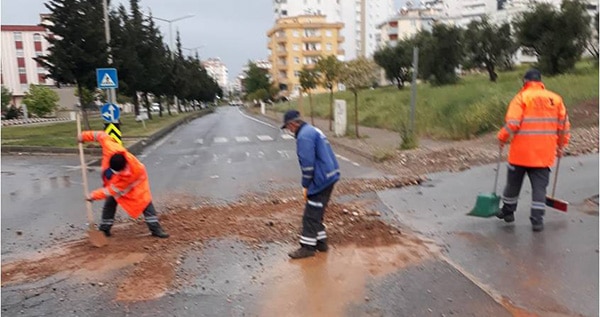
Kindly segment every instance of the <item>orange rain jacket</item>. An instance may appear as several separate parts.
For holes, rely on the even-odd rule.
[[[144,165],[132,154],[127,151],[123,146],[118,143],[104,131],[84,131],[82,134],[82,142],[89,142],[98,141],[102,147],[102,154],[103,156],[101,164],[103,179],[103,187],[94,191],[90,194],[93,200],[101,200],[105,199],[109,196],[113,196],[121,207],[133,218],[138,218],[149,204],[152,200],[147,173]],[[106,179],[104,175],[104,171],[110,168],[109,164],[111,156],[118,153],[125,155],[127,165],[121,172],[113,174],[110,180]]]
[[[557,147],[563,148],[567,146],[570,138],[570,124],[562,98],[557,94],[546,89],[542,82],[527,82],[510,103],[505,119],[505,124],[496,135],[500,142],[505,143],[512,137],[508,161],[513,165],[538,168],[553,166],[555,158]]]

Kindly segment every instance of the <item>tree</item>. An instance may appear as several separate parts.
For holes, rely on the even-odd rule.
[[[301,71],[300,70],[299,77],[299,82],[303,92],[307,92],[309,96],[310,112],[311,122],[314,126],[313,102],[312,97],[312,90],[316,88],[318,84],[319,75],[315,69],[309,69],[305,65]]]
[[[432,84],[439,85],[452,84],[458,81],[456,70],[462,61],[463,55],[463,50],[461,46],[462,35],[462,31],[459,27],[440,24],[435,24],[431,32],[423,31],[419,32],[413,40],[413,45],[418,46],[420,51],[419,70],[420,77],[431,82]]]
[[[6,87],[2,85],[1,88],[1,110],[3,113],[7,111],[8,109],[8,105],[11,103],[12,99],[12,94]]]
[[[481,21],[475,20],[471,21],[465,30],[463,42],[467,61],[471,67],[479,68],[483,66],[488,72],[490,81],[496,82],[498,76],[496,72],[496,67],[513,56],[516,51],[516,46],[511,37],[510,25],[507,22],[499,26],[491,23],[484,17]]]
[[[247,94],[249,95],[259,90],[263,89],[268,92],[271,86],[269,79],[267,70],[259,67],[253,62],[249,61],[248,65],[248,69],[246,72],[246,78],[244,81],[244,86]]]
[[[340,81],[354,94],[355,102],[355,129],[356,137],[360,139],[358,124],[358,92],[362,89],[370,87],[377,79],[377,65],[372,61],[364,57],[360,57],[351,61],[344,63],[339,76]]]
[[[395,82],[399,90],[403,88],[405,82],[410,81],[412,62],[412,44],[408,41],[399,41],[394,47],[388,46],[374,53],[374,59],[377,64],[384,69],[387,79],[393,83]]]
[[[342,67],[342,62],[339,61],[335,55],[331,55],[319,58],[316,65],[316,69],[320,72],[321,76],[320,82],[323,87],[327,88],[330,92],[330,101],[329,124],[329,130],[332,131],[333,107],[333,87],[337,84],[340,71]]]
[[[79,92],[84,87],[91,90],[96,87],[95,69],[100,67],[107,66],[107,45],[103,28],[103,13],[102,0],[51,0],[44,4],[50,12],[49,20],[51,23],[47,26],[50,35],[46,37],[50,45],[48,55],[34,58],[49,71],[48,77],[52,78],[58,85],[65,84],[76,84]],[[82,108],[85,127],[90,128],[86,110]],[[80,105],[84,102],[80,99]]]
[[[516,36],[520,45],[534,50],[538,58],[538,68],[543,72],[549,75],[561,74],[573,68],[585,49],[587,42],[591,35],[591,19],[586,12],[585,3],[574,1],[562,1],[560,12],[549,4],[538,4],[530,11],[524,13],[515,21],[514,25]]]
[[[46,87],[35,85],[30,85],[29,91],[25,95],[23,103],[27,105],[29,111],[37,116],[42,117],[56,110],[58,107],[59,96],[56,92]]]

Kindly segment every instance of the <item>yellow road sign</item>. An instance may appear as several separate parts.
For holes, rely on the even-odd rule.
[[[105,129],[105,132],[109,135],[116,141],[120,144],[122,145],[123,144],[122,139],[122,134],[118,127],[112,123],[109,123]]]

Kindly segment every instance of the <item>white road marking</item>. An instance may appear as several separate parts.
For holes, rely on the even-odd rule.
[[[217,154],[213,154],[213,158],[212,161],[216,163],[218,160],[218,155]]]
[[[199,144],[203,144],[203,139],[196,139],[194,142],[194,143]]]
[[[282,158],[290,158],[290,157],[288,153],[288,151],[284,150],[278,150],[277,152],[279,153]]]
[[[264,158],[264,152],[260,151],[259,150],[257,157],[260,158]]]
[[[360,164],[355,162],[352,162],[353,165],[358,167],[359,165],[360,167]]]
[[[242,136],[237,136],[239,137],[235,137],[236,141],[241,143],[246,142],[250,142],[250,139],[248,137]]]
[[[211,179],[215,179],[219,178],[219,175],[214,175],[210,176]]]
[[[336,157],[341,158],[339,159],[343,160],[347,162],[349,162],[351,161],[347,158],[343,156],[339,155],[336,154]]]
[[[271,136],[267,135],[257,135],[257,138],[261,141],[273,141],[273,138]]]
[[[288,134],[283,134],[280,136],[284,139],[289,140],[294,139],[294,137]]]
[[[268,123],[257,119],[253,117],[247,115],[243,113],[241,109],[239,107],[238,109],[239,113],[243,116],[247,118],[262,124],[275,129],[279,130],[281,129]]]
[[[224,143],[228,142],[228,139],[224,137],[217,137],[215,138],[214,139],[214,143]]]

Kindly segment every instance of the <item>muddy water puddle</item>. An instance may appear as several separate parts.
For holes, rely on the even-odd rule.
[[[344,316],[348,306],[353,303],[368,300],[365,296],[367,282],[411,265],[419,263],[424,259],[430,257],[432,253],[427,246],[417,243],[382,246],[369,248],[350,246],[333,249],[326,253],[318,253],[315,257],[298,260],[289,260],[273,267],[269,272],[271,279],[266,285],[268,290],[259,311],[261,316],[303,316],[326,317]]]

